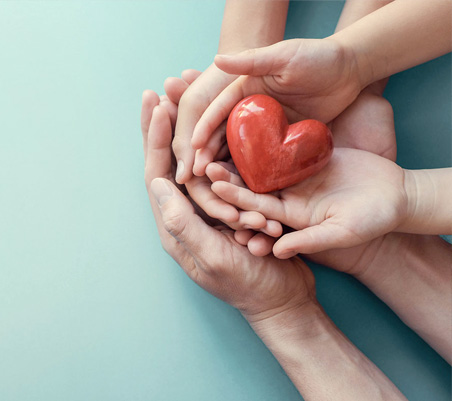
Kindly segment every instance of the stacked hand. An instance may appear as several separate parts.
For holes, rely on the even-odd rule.
[[[218,140],[214,138],[223,134],[217,130],[227,118],[234,105],[243,98],[251,94],[262,93],[272,96],[282,104],[291,123],[304,118],[314,118],[328,123],[339,114],[356,99],[362,88],[356,62],[352,52],[330,39],[314,40],[298,39],[285,41],[263,48],[250,50],[231,56],[216,56],[215,65],[209,67],[231,78],[219,80],[207,97],[201,93],[194,98],[190,87],[182,98],[181,104],[185,109],[185,99],[202,99],[203,103],[201,110],[192,110],[192,115],[188,118],[180,115],[177,123],[175,140],[173,146],[178,164],[177,182],[186,183],[191,176],[192,168],[196,175],[203,175],[206,164],[214,159],[215,149],[211,149]],[[202,155],[194,162],[194,149],[202,149]],[[221,91],[228,79],[232,83]],[[241,74],[239,78],[227,74]]]
[[[404,171],[394,163],[386,159],[368,152],[344,148],[336,148],[328,165],[317,174],[299,183],[278,192],[278,196],[270,194],[256,194],[240,185],[238,177],[233,177],[231,173],[217,168],[209,168],[209,176],[213,181],[212,190],[225,201],[243,210],[259,211],[267,218],[276,220],[298,231],[286,235],[276,242],[273,251],[278,258],[287,258],[299,253],[314,253],[333,248],[345,248],[359,245],[396,229],[407,215],[408,205],[407,196],[404,185]]]
[[[270,256],[262,258],[251,255],[246,248],[236,242],[230,229],[213,221],[211,226],[196,213],[189,197],[185,196],[175,184],[173,174],[171,143],[173,139],[172,128],[177,107],[174,103],[164,98],[159,106],[160,99],[154,92],[146,91],[143,96],[142,121],[143,140],[145,156],[145,178],[150,200],[163,246],[193,280],[206,290],[236,307],[251,321],[264,319],[291,309],[315,302],[315,289],[313,275],[305,264],[298,258],[282,261]]]

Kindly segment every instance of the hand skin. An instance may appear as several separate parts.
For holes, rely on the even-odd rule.
[[[442,356],[450,363],[452,362],[452,285],[452,247],[437,236],[390,233],[353,248],[337,249],[306,255],[311,260],[352,275],[364,284],[384,302],[410,327],[415,331]],[[253,234],[250,230],[246,232],[235,232],[235,238],[255,254],[264,255],[268,253],[268,249],[273,245],[273,241],[261,233],[250,239]],[[212,163],[207,170],[209,176],[221,174]],[[257,241],[251,242],[256,237]]]
[[[451,364],[452,360],[452,289],[452,247],[437,236],[391,233],[362,245],[348,249],[332,250],[309,255],[309,259],[328,266],[336,270],[351,274],[365,285],[393,310],[400,318]],[[392,106],[381,96],[386,82],[380,81],[369,86],[363,90],[357,100],[335,119],[332,125],[336,145],[366,150],[394,160],[396,155],[396,148]],[[367,14],[383,6],[388,2],[378,0],[374,1],[347,0],[336,30],[338,31]],[[235,238],[243,236],[242,244],[248,247],[254,254],[265,255],[271,251],[274,241],[261,233],[254,236],[250,230],[235,233]],[[365,131],[370,135],[362,135]]]
[[[256,194],[248,189],[222,181],[213,182],[211,189],[224,201],[243,210],[257,211],[269,219],[275,220],[298,231],[287,234],[277,241],[273,248],[273,253],[279,258],[291,257],[299,253],[308,254],[336,248],[345,248],[356,246],[392,231],[426,234],[452,234],[452,208],[449,203],[452,198],[452,189],[448,183],[452,182],[452,169],[418,170],[404,170],[389,160],[365,151],[343,148],[335,148],[331,161],[319,173],[299,183],[278,192],[278,196],[270,194]]]
[[[307,266],[298,258],[282,261],[270,256],[263,258],[255,257],[233,240],[232,232],[224,227],[215,228],[208,225],[196,214],[190,202],[175,185],[172,178],[171,123],[167,107],[159,104],[159,97],[150,91],[143,93],[142,119],[143,139],[145,154],[145,181],[163,247],[195,282],[214,295],[238,308],[256,332],[268,346],[306,400],[327,400],[333,397],[338,400],[406,400],[399,391],[372,362],[367,359],[332,323],[316,300],[314,278]]]
[[[290,120],[295,121],[305,118],[312,118],[327,122],[335,118],[358,96],[359,92],[370,84],[398,72],[450,52],[452,47],[451,35],[452,7],[450,0],[436,0],[432,3],[421,0],[397,0],[380,8],[327,38],[318,40],[297,39],[280,42],[268,47],[248,50],[235,55],[217,55],[214,63],[226,73],[244,75],[236,80],[217,96],[199,120],[193,134],[192,146],[198,149],[204,147],[213,131],[228,115],[237,102],[248,95],[259,93],[268,94],[281,102]]]
[[[354,101],[362,89],[353,53],[330,39],[293,39],[280,42],[268,47],[250,50],[233,55],[216,55],[215,64],[225,72],[242,75],[217,96],[215,100],[210,104],[197,124],[193,133],[192,146],[197,149],[204,147],[213,131],[225,120],[236,103],[248,95],[259,93],[267,94],[281,103],[290,123],[307,118],[313,118],[326,123],[338,116],[342,111]]]
[[[373,82],[448,53],[452,50],[452,2],[448,0],[438,0],[427,2],[420,0],[396,0],[362,18],[331,36],[330,39],[337,41],[339,45],[352,50],[356,60],[362,85],[364,87]]]
[[[223,54],[232,54],[250,48],[270,45],[283,39],[288,6],[289,1],[258,0],[226,0],[218,53]],[[178,183],[184,184],[191,178],[195,157],[195,151],[191,146],[191,138],[196,124],[203,113],[214,98],[225,88],[238,77],[233,74],[229,74],[219,69],[213,64],[206,69],[184,94],[180,100],[178,116],[173,144],[173,148],[178,164],[176,179]],[[195,170],[198,176],[204,174],[202,167],[198,166]]]
[[[185,185],[189,195],[196,205],[198,211],[206,214],[211,218],[215,219],[227,224],[231,228],[235,230],[241,228],[246,227],[260,232],[272,237],[279,237],[282,233],[282,228],[281,223],[266,218],[258,212],[252,211],[238,211],[232,206],[220,199],[211,189],[211,181],[204,175],[202,176],[193,176]],[[176,125],[177,113],[177,104],[184,92],[202,73],[195,70],[188,70],[183,72],[185,79],[174,78],[167,82],[166,87],[167,95],[159,98],[164,100],[161,103],[167,110],[170,115],[172,128]],[[226,143],[225,130],[220,130],[212,138],[210,150],[216,159],[230,158]],[[230,168],[228,163],[223,163],[223,166]],[[233,165],[231,170],[237,173]],[[206,155],[200,154],[201,158]]]

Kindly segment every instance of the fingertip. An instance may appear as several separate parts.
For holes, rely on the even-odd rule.
[[[153,91],[149,90],[150,89],[145,89],[142,93],[142,98],[143,102],[146,98],[150,97]]]
[[[262,230],[267,224],[267,222],[264,216],[258,212],[252,211],[241,211],[239,212],[240,216],[240,221],[244,228],[249,229],[256,230]]]
[[[221,198],[225,191],[227,191],[228,187],[228,183],[224,181],[216,181],[211,184],[211,189],[215,194]]]
[[[164,81],[163,85],[166,93],[167,89],[167,87],[171,87],[174,83],[177,83],[180,79],[176,77],[167,77]]]
[[[266,225],[261,231],[269,236],[277,238],[281,236],[283,232],[283,230],[282,226],[280,222],[275,220],[267,220],[267,224]]]
[[[286,246],[285,247],[280,238],[273,246],[273,253],[276,258],[281,259],[288,259],[298,254],[298,252],[294,250],[289,247]]]
[[[153,112],[152,119],[155,123],[155,120],[161,120],[167,113],[166,108],[159,104],[155,106]]]
[[[187,70],[183,70],[181,74],[181,78],[189,84],[193,83],[202,73],[203,72],[193,69],[185,69]]]
[[[259,233],[252,238],[251,238],[247,245],[250,252],[252,254],[255,256],[262,257],[267,255],[271,253],[273,244],[274,243],[274,239],[262,233]]]
[[[240,245],[247,246],[247,245],[250,240],[255,234],[255,232],[251,230],[238,230],[234,232],[234,238]]]
[[[240,213],[232,206],[228,204],[226,205],[229,207],[224,208],[224,210],[222,214],[218,218],[224,222],[227,223],[236,223],[240,218]]]
[[[212,152],[207,148],[201,148],[203,149],[198,149],[195,154],[195,159],[193,169],[193,174],[197,176],[204,176],[206,173],[206,168],[209,163],[213,161]]]
[[[143,91],[142,96],[142,105],[143,109],[152,108],[160,102],[160,98],[158,94],[151,90],[147,89]]]
[[[221,54],[217,54],[214,58],[214,62],[217,67],[221,69],[222,69],[222,66],[230,60],[232,59],[232,57],[231,55]]]

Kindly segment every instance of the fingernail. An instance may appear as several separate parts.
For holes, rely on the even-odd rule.
[[[173,193],[173,191],[171,187],[167,184],[165,180],[161,179],[154,179],[151,184],[151,190],[158,203],[160,207],[164,204],[172,197]]]
[[[179,180],[183,174],[184,172],[184,162],[182,160],[178,160],[177,165],[176,176],[176,180]]]

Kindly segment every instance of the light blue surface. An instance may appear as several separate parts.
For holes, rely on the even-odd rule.
[[[170,400],[260,400],[300,400],[299,395],[275,360],[235,310],[214,298],[190,281],[160,246],[144,186],[139,116],[142,90],[149,87],[162,93],[164,77],[178,75],[183,68],[206,68],[216,51],[223,8],[223,1],[114,1],[79,2],[32,1],[0,2],[0,401]],[[371,293],[353,279],[322,267],[314,267],[320,300],[337,325],[394,381],[410,400],[450,401],[450,367]],[[395,109],[400,162],[404,167],[423,168],[451,166],[451,58],[447,56],[393,77],[386,92]],[[333,2],[298,2],[291,5],[287,36],[321,37],[331,33],[343,3]]]

